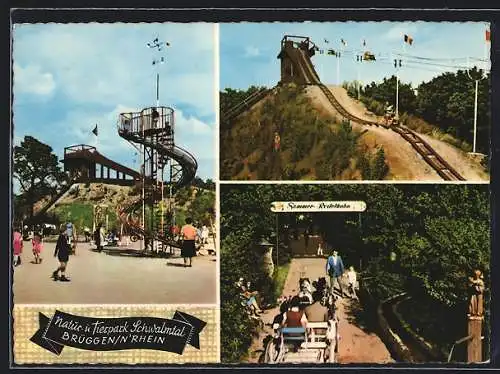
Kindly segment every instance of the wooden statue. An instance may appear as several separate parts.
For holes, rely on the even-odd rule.
[[[469,293],[470,297],[469,302],[469,316],[475,316],[479,317],[483,316],[483,295],[485,287],[484,284],[482,272],[479,270],[474,270],[474,277],[469,277]]]

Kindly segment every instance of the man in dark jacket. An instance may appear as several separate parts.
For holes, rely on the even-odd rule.
[[[342,276],[344,272],[344,265],[342,260],[337,251],[334,249],[332,255],[328,257],[326,267],[326,272],[330,278],[330,287],[333,294],[334,288],[334,282],[337,281],[340,291],[341,297],[344,297],[344,293],[342,285]]]

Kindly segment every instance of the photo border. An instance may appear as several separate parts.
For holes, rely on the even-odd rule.
[[[255,4],[253,9],[192,8],[148,9],[142,8],[137,10],[116,8],[112,9],[38,9],[18,8],[10,12],[11,22],[58,22],[62,23],[85,22],[190,22],[198,21],[215,22],[231,22],[248,21],[258,22],[313,21],[317,22],[352,21],[489,21],[491,25],[491,124],[499,123],[500,117],[499,95],[500,87],[499,63],[500,49],[500,13],[498,9],[459,9],[447,8],[421,9],[375,8],[372,3],[364,1],[365,8],[322,9],[300,8],[264,9]],[[500,127],[491,125],[491,177],[490,181],[492,234],[491,273],[492,295],[491,312],[492,320],[490,365],[423,365],[418,367],[405,365],[386,365],[382,366],[362,365],[353,366],[349,365],[335,366],[335,370],[348,371],[370,368],[372,370],[391,370],[403,368],[409,371],[431,368],[442,370],[458,369],[473,370],[500,367],[500,318],[495,317],[495,311],[500,310],[500,300],[495,301],[496,289],[495,285],[499,283],[500,277],[495,270],[499,268],[500,256],[492,249],[499,246],[497,217],[500,212],[496,202],[497,181],[500,168],[495,166],[495,161],[498,157],[499,147]],[[8,120],[10,126],[3,126],[7,134],[1,138],[7,140],[9,183],[2,184],[6,189],[5,212],[7,213],[4,236],[10,239],[10,224],[12,217],[11,197],[12,191],[12,110]],[[228,369],[247,369],[258,370],[271,368],[264,365],[240,365],[213,364],[198,366],[186,365],[182,367],[172,365],[178,370],[187,370],[198,368],[223,370]],[[24,365],[13,365],[12,338],[12,316],[9,314],[9,369],[24,367],[33,369],[40,366]],[[165,368],[165,366],[146,365],[139,368],[128,365],[112,366],[108,365],[92,364],[92,368],[121,369],[126,368],[132,370]],[[12,310],[13,302],[11,288],[11,271],[8,271],[8,288],[9,312]],[[78,369],[82,365],[49,365],[41,367],[53,370],[61,368]],[[271,370],[287,372],[291,369],[303,369],[303,366],[273,366]],[[10,269],[12,269],[10,251],[4,251]],[[12,77],[12,59],[9,55],[9,83]],[[318,366],[312,370],[332,370],[331,366]],[[353,2],[335,2],[338,7],[349,6]],[[10,23],[7,42],[12,49],[11,30]],[[8,92],[9,100],[12,106],[12,90],[9,84]],[[216,182],[217,197],[219,191],[220,183],[217,177]],[[112,2],[106,1],[99,4],[113,6]],[[450,1],[435,5],[450,6]],[[476,0],[475,4],[486,3]],[[350,180],[344,183],[357,183]],[[84,364],[83,368],[90,367]]]

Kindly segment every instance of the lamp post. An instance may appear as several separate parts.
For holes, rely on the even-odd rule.
[[[164,235],[164,189],[163,170],[164,172],[163,164],[160,169],[160,162],[157,151],[151,150],[152,163],[156,160],[156,170],[161,170],[161,201],[160,212],[161,216],[160,223],[161,234]],[[164,63],[165,63],[165,57],[161,55],[164,48],[170,45],[168,42],[160,41],[158,36],[152,41],[147,43],[147,47],[156,51],[160,55],[153,58],[152,65],[158,67]],[[160,82],[160,73],[158,68],[156,74],[156,107],[159,111],[160,97],[160,92],[159,88]],[[151,230],[153,230],[153,212],[152,214]],[[153,170],[151,170],[151,177],[153,177]],[[154,246],[154,239],[152,242],[152,246]],[[159,123],[163,122],[159,118]],[[152,203],[154,206],[154,197]],[[162,116],[163,112],[159,115]],[[153,165],[150,166],[153,168]]]
[[[470,79],[475,81],[475,89],[474,110],[474,114],[473,135],[473,149],[472,154],[476,154],[476,147],[477,127],[477,123],[478,91],[478,85],[479,81],[483,79],[483,72],[484,71],[480,70],[480,76],[479,78],[475,77],[472,77],[470,73],[470,66],[467,70],[467,74]],[[469,66],[469,56],[467,59],[467,66]]]
[[[401,66],[401,59],[394,59],[394,66],[396,70],[396,101],[395,114],[395,118],[396,120],[399,119],[399,69]]]
[[[262,249],[263,253],[263,261],[262,266],[263,264],[264,269],[263,269],[270,279],[271,278],[274,272],[275,266],[273,263],[272,256],[272,249],[274,245],[267,240],[266,238],[262,238],[258,244],[258,246]],[[278,265],[278,260],[276,263],[276,268]],[[278,250],[277,252],[277,257],[278,255]]]

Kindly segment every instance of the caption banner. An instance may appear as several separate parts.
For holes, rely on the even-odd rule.
[[[50,351],[55,354],[60,355],[65,345],[83,350],[106,351],[134,349],[148,349],[159,350],[182,354],[187,343],[200,350],[199,335],[207,323],[184,312],[176,311],[172,319],[152,317],[97,318],[78,316],[56,310],[54,316],[50,318],[39,312],[39,329],[30,340],[41,347]]]
[[[277,201],[271,203],[271,211],[276,213],[295,212],[364,212],[367,207],[365,201]]]

